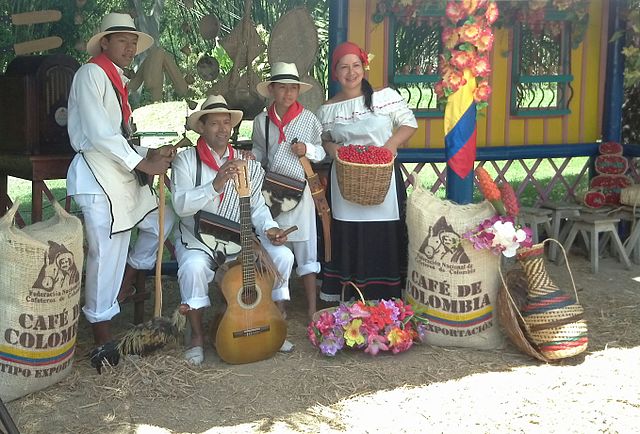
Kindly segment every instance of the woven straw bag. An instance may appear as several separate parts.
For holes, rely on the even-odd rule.
[[[503,284],[498,292],[497,309],[497,313],[498,319],[505,333],[516,347],[525,354],[544,362],[550,361],[538,350],[537,346],[533,345],[525,334],[526,326],[519,311],[526,302],[528,287],[528,283],[526,275],[521,267],[510,269],[503,278]]]
[[[516,310],[522,321],[527,336],[544,358],[550,360],[556,360],[571,357],[584,352],[588,345],[587,324],[584,318],[584,311],[579,302],[577,292],[571,271],[567,261],[567,267],[573,284],[575,299],[568,295],[555,284],[547,273],[544,262],[544,242],[528,248],[523,248],[518,251],[517,259],[521,264],[528,281],[527,301],[521,308]],[[510,301],[516,305],[512,297]],[[546,241],[556,241],[551,239]]]
[[[336,154],[336,171],[338,183],[342,196],[347,200],[360,205],[368,206],[381,204],[384,200],[388,192],[392,176],[394,160],[384,164],[361,164],[343,161]]]

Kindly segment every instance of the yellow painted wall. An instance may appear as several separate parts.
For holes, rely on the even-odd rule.
[[[573,95],[570,104],[571,114],[565,116],[519,117],[510,115],[510,83],[512,42],[512,31],[502,28],[495,32],[494,50],[492,54],[492,70],[491,85],[493,90],[488,108],[482,111],[477,120],[478,129],[477,146],[527,145],[577,143],[592,142],[600,138],[602,104],[604,80],[603,76],[605,57],[602,33],[607,31],[604,24],[609,0],[592,0],[590,4],[590,16],[588,28],[583,42],[575,49],[571,50],[571,73],[575,77],[572,83]],[[387,67],[391,53],[386,52],[389,28],[388,17],[381,23],[374,23],[371,18],[375,10],[377,0],[349,0],[349,25],[348,38],[375,55],[367,76],[375,89],[388,84]],[[410,141],[409,148],[442,148],[444,144],[443,118],[419,118],[419,128]]]

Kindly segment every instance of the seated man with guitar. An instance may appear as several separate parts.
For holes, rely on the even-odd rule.
[[[294,260],[293,253],[283,245],[287,240],[286,235],[273,219],[261,193],[261,188],[264,171],[258,162],[244,159],[228,144],[233,128],[241,121],[243,113],[239,110],[230,110],[222,96],[211,95],[202,104],[201,109],[188,116],[187,125],[201,135],[196,146],[178,154],[173,163],[171,188],[173,208],[180,218],[179,229],[176,234],[176,255],[178,262],[178,278],[183,304],[188,305],[189,309],[186,314],[192,329],[190,347],[185,354],[187,361],[193,364],[200,364],[203,360],[204,329],[202,323],[203,309],[211,304],[208,295],[208,285],[214,278],[214,262],[216,255],[202,240],[197,229],[198,213],[202,211],[224,217],[229,220],[241,224],[241,231],[252,226],[279,275],[272,288],[259,288],[275,302],[289,300],[288,282]],[[265,300],[259,296],[252,302],[244,303],[244,278],[253,278],[253,266],[250,271],[245,269],[246,258],[253,260],[253,242],[245,243],[243,238],[241,256],[243,260],[239,295],[227,297],[224,279],[221,285],[228,304],[227,317],[235,301],[241,304],[241,313],[243,322],[253,314],[252,307],[259,307]],[[272,301],[268,300],[271,305],[264,309],[275,312],[278,317],[273,326],[259,324],[252,328],[248,326],[241,330],[233,330],[233,337],[254,335],[250,339],[267,337],[271,331],[284,329],[284,335],[280,337],[273,353],[281,347],[291,347],[290,343],[284,340],[286,326],[279,312]],[[227,359],[221,352],[220,332],[215,345],[220,357],[231,363],[241,363],[255,360],[250,357],[244,360],[231,356]],[[231,346],[237,342],[240,349],[243,340],[230,338]],[[246,191],[241,191],[239,181],[246,181]],[[250,289],[258,289],[259,285],[252,281]],[[255,347],[255,342],[250,342],[249,349]]]

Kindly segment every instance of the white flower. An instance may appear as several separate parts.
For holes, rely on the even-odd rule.
[[[525,240],[527,234],[521,229],[516,229],[511,221],[502,222],[504,221],[497,221],[492,226],[495,236],[492,242],[492,246],[500,248],[502,250],[502,254],[506,257],[511,257],[515,256],[516,252],[520,245],[521,241]]]

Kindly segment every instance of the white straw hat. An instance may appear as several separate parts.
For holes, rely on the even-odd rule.
[[[100,26],[100,32],[91,37],[86,46],[86,51],[92,56],[98,56],[101,52],[101,47],[100,42],[101,38],[109,34],[123,32],[138,35],[137,50],[136,54],[139,54],[152,46],[154,41],[151,36],[143,32],[138,31],[135,26],[133,18],[129,14],[115,13],[108,13],[103,19]]]
[[[211,113],[228,113],[231,118],[232,127],[234,127],[242,121],[243,113],[241,110],[230,110],[224,97],[220,95],[211,95],[201,104],[201,110],[195,112],[190,115],[187,120],[187,124],[190,129],[200,134],[202,133],[201,124],[198,122],[202,116]]]
[[[300,81],[298,71],[295,63],[276,62],[272,64],[271,71],[271,77],[269,80],[259,83],[256,87],[258,93],[264,97],[268,98],[271,96],[268,89],[269,84],[276,82],[281,83],[300,84],[300,95],[311,89],[312,85],[304,82]]]

